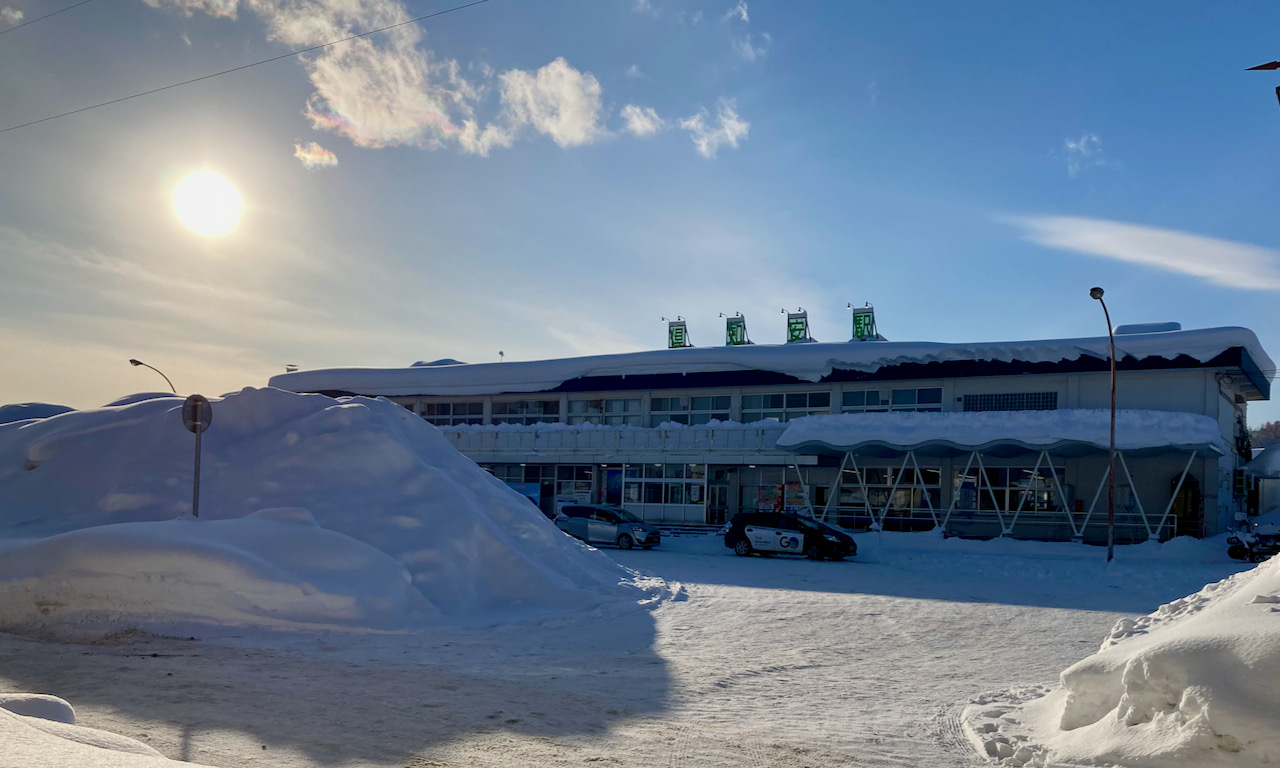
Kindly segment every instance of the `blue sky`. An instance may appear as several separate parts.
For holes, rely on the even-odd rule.
[[[1116,323],[1177,320],[1187,327],[1246,325],[1280,358],[1274,301],[1280,288],[1280,238],[1275,211],[1280,145],[1279,73],[1243,70],[1280,57],[1280,7],[1264,3],[869,3],[496,0],[398,31],[0,135],[0,402],[42,400],[89,407],[160,382],[124,361],[136,356],[165,370],[181,390],[212,394],[264,383],[284,366],[399,365],[446,356],[474,363],[662,347],[665,315],[686,317],[695,345],[722,342],[722,313],[743,312],[756,342],[783,340],[782,308],[806,308],[819,341],[849,338],[847,303],[874,302],[881,332],[893,340],[979,341],[1097,335],[1106,325],[1087,288],[1103,284]],[[241,64],[458,4],[417,0],[99,0],[0,37],[0,128]],[[230,236],[203,239],[177,221],[169,197],[181,177],[204,167],[221,172],[244,196],[244,215]],[[63,7],[52,0],[0,0],[0,27]],[[1280,418],[1278,406],[1254,407],[1250,421]]]

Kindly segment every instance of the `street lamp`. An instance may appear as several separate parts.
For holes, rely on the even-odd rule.
[[[165,374],[152,366],[135,359],[129,359],[129,363],[134,367],[141,366],[146,367],[154,371],[158,374],[162,376],[173,392],[177,394],[173,384]]]
[[[1110,344],[1110,383],[1111,387],[1110,404],[1110,436],[1108,482],[1108,518],[1107,541],[1107,563],[1112,562],[1114,554],[1115,494],[1116,456],[1115,441],[1116,401],[1116,358],[1113,332],[1108,310],[1103,300],[1104,288],[1094,286],[1089,292],[1091,298],[1099,301],[1103,309],[1107,324]]]

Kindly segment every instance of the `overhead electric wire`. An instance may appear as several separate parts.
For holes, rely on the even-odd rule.
[[[17,29],[51,17],[86,4],[93,0],[80,0],[82,1],[74,4],[41,16],[4,29],[0,31],[0,36]]]
[[[92,105],[1,129],[0,133],[11,131],[153,94],[221,76],[306,53],[382,32],[398,27],[418,22],[489,2],[491,0],[475,0],[471,2],[419,17],[310,47],[301,49],[236,67]]]

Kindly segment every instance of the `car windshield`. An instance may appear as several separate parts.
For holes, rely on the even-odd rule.
[[[607,509],[615,514],[621,522],[639,523],[643,522],[638,516],[620,507],[608,507]]]
[[[826,523],[819,521],[814,518],[800,515],[794,516],[803,524],[816,528],[825,533],[842,533],[844,532]]]

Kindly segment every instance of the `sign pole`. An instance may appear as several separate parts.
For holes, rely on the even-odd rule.
[[[193,394],[187,398],[182,407],[182,418],[185,427],[195,435],[195,445],[192,516],[199,518],[198,510],[200,493],[201,451],[202,433],[210,426],[212,418],[212,408],[208,400],[201,395]]]

